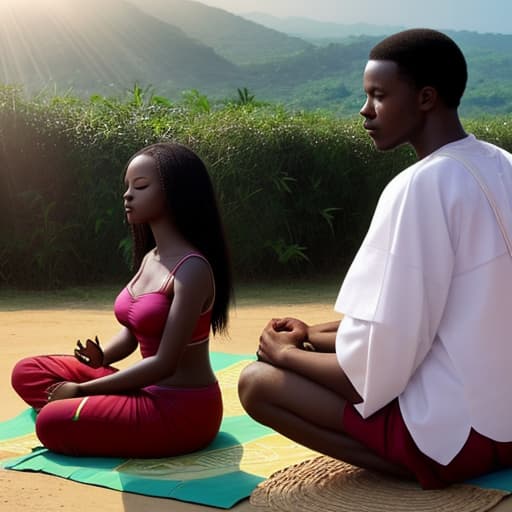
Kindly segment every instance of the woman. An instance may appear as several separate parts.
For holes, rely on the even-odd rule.
[[[12,376],[13,387],[26,402],[37,410],[36,433],[45,447],[59,453],[84,456],[165,457],[198,450],[211,442],[218,432],[222,416],[221,392],[210,364],[208,339],[211,326],[213,334],[227,330],[228,308],[232,291],[228,251],[212,185],[203,161],[187,147],[173,143],[160,143],[143,148],[131,158],[126,168],[124,202],[126,217],[132,229],[134,263],[139,270],[115,300],[115,315],[123,327],[102,351],[97,340],[77,345],[74,356],[39,356],[22,360],[15,366]],[[133,353],[139,347],[143,359],[120,371],[110,366]]]

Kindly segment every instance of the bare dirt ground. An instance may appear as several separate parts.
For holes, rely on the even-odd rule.
[[[13,311],[0,311],[0,341],[2,353],[0,360],[0,388],[2,392],[2,406],[0,410],[0,421],[11,418],[25,409],[25,405],[10,387],[10,371],[16,361],[28,355],[55,353],[71,353],[77,339],[99,335],[101,340],[107,341],[119,328],[110,309],[102,307],[98,309],[28,309]],[[37,473],[26,473],[0,470],[0,512],[51,512],[57,511],[90,512],[210,512],[218,509],[166,499],[153,498],[99,488]],[[337,318],[330,303],[319,302],[311,304],[287,305],[244,305],[237,308],[231,313],[230,339],[214,339],[211,344],[211,350],[243,354],[253,353],[256,349],[258,337],[264,325],[273,317],[294,316],[302,319],[308,323],[326,322]],[[494,508],[492,512],[512,512],[512,499],[507,499]],[[233,512],[247,512],[253,510],[246,499],[233,508]]]
[[[2,353],[0,360],[0,389],[2,393],[2,406],[0,410],[0,421],[12,418],[27,407],[10,387],[10,371],[17,360],[30,355],[56,353],[71,353],[77,338],[93,337],[96,333],[105,342],[120,328],[110,309],[34,309],[0,312],[0,341]],[[56,511],[91,512],[177,512],[214,511],[218,509],[166,499],[152,498],[95,487],[41,474],[0,470],[0,512],[52,512]],[[212,351],[245,354],[253,353],[256,349],[258,338],[264,325],[273,317],[293,315],[311,323],[329,321],[336,318],[332,310],[332,304],[320,304],[289,306],[241,306],[232,311],[229,338],[212,339],[211,346]],[[232,508],[234,512],[251,511],[251,507],[247,500]]]

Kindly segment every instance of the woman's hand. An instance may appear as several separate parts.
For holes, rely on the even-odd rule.
[[[104,354],[99,341],[98,337],[96,336],[94,341],[88,338],[84,347],[80,340],[77,341],[77,345],[74,351],[74,354],[77,359],[83,363],[93,368],[98,368],[103,366],[104,360]]]
[[[61,382],[50,386],[47,390],[48,398],[48,402],[50,402],[63,399],[79,397],[80,395],[80,388],[78,383],[70,382]]]

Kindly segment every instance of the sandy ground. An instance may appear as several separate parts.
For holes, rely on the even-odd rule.
[[[11,312],[0,312],[0,339],[2,354],[0,361],[0,389],[2,393],[2,406],[0,410],[0,421],[9,419],[27,408],[10,387],[10,370],[15,362],[25,356],[46,353],[70,353],[77,338],[84,338],[99,334],[101,340],[107,340],[119,328],[110,310],[70,309],[66,310],[26,310]],[[218,511],[218,509],[166,499],[152,498],[80,484],[63,479],[35,473],[26,473],[0,470],[0,511],[19,512],[47,512],[53,511],[96,512],[169,512]],[[211,350],[245,354],[254,352],[262,328],[271,317],[295,316],[309,323],[329,321],[336,318],[330,304],[317,303],[304,305],[256,306],[242,306],[231,313],[230,339],[212,340]],[[512,512],[512,499],[505,499],[493,512]],[[253,509],[246,499],[231,509],[235,512],[246,512]]]
[[[50,353],[71,353],[77,338],[83,339],[98,334],[101,340],[107,340],[120,328],[110,310],[72,309],[68,310],[26,310],[11,312],[0,312],[0,339],[2,354],[0,361],[0,389],[2,393],[2,405],[0,409],[0,421],[8,419],[23,411],[27,407],[10,387],[10,371],[15,362],[25,356]],[[219,509],[165,499],[152,498],[95,487],[41,474],[0,470],[0,511],[19,512],[45,511],[102,512],[167,512],[218,511]],[[256,350],[258,338],[263,327],[270,318],[293,315],[311,323],[335,320],[331,304],[315,304],[294,306],[245,306],[236,308],[231,314],[229,338],[214,339],[211,344],[212,351],[245,354],[252,353]],[[235,512],[251,511],[251,507],[246,499],[231,510]]]

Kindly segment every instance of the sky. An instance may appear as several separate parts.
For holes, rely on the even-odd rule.
[[[280,17],[296,16],[343,23],[366,23],[408,27],[426,27],[436,29],[449,29],[512,34],[512,0],[506,0],[196,0],[202,3],[221,8],[237,14],[248,12],[262,12]]]

